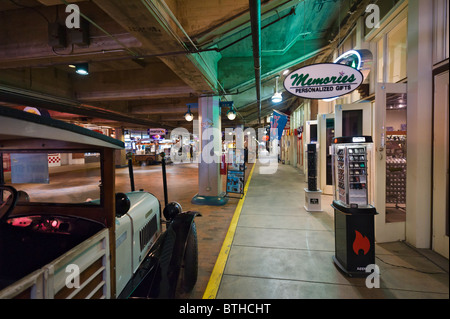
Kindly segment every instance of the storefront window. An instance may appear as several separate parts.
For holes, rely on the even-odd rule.
[[[377,78],[378,82],[398,83],[407,77],[406,65],[407,63],[407,20],[405,18],[377,42]]]
[[[406,19],[404,19],[395,27],[388,33],[387,38],[387,51],[388,55],[387,82],[396,83],[407,77],[406,76],[407,44],[407,26]]]
[[[377,42],[377,76],[378,82],[383,83],[381,82],[386,82],[384,78],[384,38],[383,38]]]
[[[373,2],[378,6],[379,10],[379,15],[380,21],[381,21],[392,12],[395,8],[397,6],[403,1],[401,0],[379,0]],[[366,24],[364,24],[364,35],[366,36],[372,31],[374,29]],[[365,13],[364,19],[367,19],[370,14],[373,12],[369,11]]]

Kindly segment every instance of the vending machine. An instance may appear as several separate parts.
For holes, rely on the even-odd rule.
[[[335,254],[332,261],[346,274],[350,276],[367,276],[366,267],[371,264],[375,264],[374,218],[377,213],[375,207],[371,206],[369,198],[371,156],[373,144],[371,136],[358,136],[354,137],[338,137],[333,139],[332,150],[334,199],[332,205],[334,209],[335,225]]]

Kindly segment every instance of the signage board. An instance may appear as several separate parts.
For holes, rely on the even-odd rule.
[[[147,130],[148,135],[165,135],[166,133],[166,129],[160,128],[151,128]]]
[[[11,161],[11,183],[40,183],[49,184],[49,168],[48,155],[45,153],[36,153],[38,154],[30,153],[23,154],[21,153],[10,153]]]
[[[238,170],[234,171],[232,170],[228,170],[227,173],[227,182],[226,187],[227,193],[231,193],[244,194],[245,172],[245,170]]]
[[[292,94],[307,99],[324,99],[338,97],[350,93],[360,86],[364,79],[363,74],[358,70],[352,67],[343,64],[327,63],[321,63],[306,66],[296,70],[287,75],[283,83],[286,90]]]

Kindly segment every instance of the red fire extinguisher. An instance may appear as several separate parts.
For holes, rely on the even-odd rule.
[[[227,174],[227,170],[226,159],[225,154],[222,154],[220,169],[220,173],[221,175],[225,175]]]

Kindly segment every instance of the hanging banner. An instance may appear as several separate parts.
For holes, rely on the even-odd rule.
[[[286,90],[292,94],[307,99],[324,99],[338,97],[350,93],[360,86],[364,78],[362,73],[353,67],[342,64],[328,63],[321,63],[307,66],[296,70],[287,75],[283,83]]]
[[[270,132],[270,138],[272,141],[275,137],[279,140],[281,140],[282,135],[283,131],[288,119],[288,116],[277,111],[274,111],[271,120],[270,125],[271,123]],[[275,135],[276,133],[276,128],[277,130],[277,135]]]

